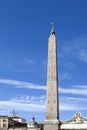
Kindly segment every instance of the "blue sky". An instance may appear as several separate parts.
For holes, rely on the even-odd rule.
[[[0,115],[6,115],[11,116],[10,112],[15,108],[18,113],[17,116],[20,116],[30,121],[31,117],[35,116],[37,121],[45,121],[45,108],[46,92],[47,64],[47,60],[48,38],[50,33],[51,27],[50,23],[55,20],[55,30],[57,39],[58,53],[58,64],[59,86],[59,100],[60,116],[60,120],[65,120],[71,118],[76,112],[80,112],[87,117],[87,99],[86,101],[87,95],[87,1],[77,0],[48,0],[44,1],[38,0],[37,1],[31,0],[4,0],[0,2]]]

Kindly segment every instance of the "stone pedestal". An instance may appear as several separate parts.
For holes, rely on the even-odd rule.
[[[55,120],[57,121],[54,120],[50,120],[52,121],[45,121],[44,124],[44,130],[60,130],[60,125],[59,121]]]
[[[48,125],[44,125],[44,130],[59,130],[59,128],[58,124],[46,124]]]

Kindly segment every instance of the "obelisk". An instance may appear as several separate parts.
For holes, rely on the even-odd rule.
[[[46,105],[46,118],[44,126],[44,130],[59,130],[59,108],[58,93],[58,71],[57,56],[57,51],[56,38],[54,29],[54,25],[52,22],[52,27],[48,41],[48,60],[47,75],[47,90]]]

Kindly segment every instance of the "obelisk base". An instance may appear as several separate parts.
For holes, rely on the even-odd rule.
[[[55,120],[57,121],[53,120],[49,121],[50,120],[46,120],[44,123],[44,130],[60,130],[60,125],[59,121]]]

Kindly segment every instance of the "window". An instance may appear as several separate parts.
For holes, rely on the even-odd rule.
[[[6,128],[7,125],[5,124],[3,124],[3,128]]]
[[[5,119],[3,119],[3,122],[7,122],[7,120]]]

